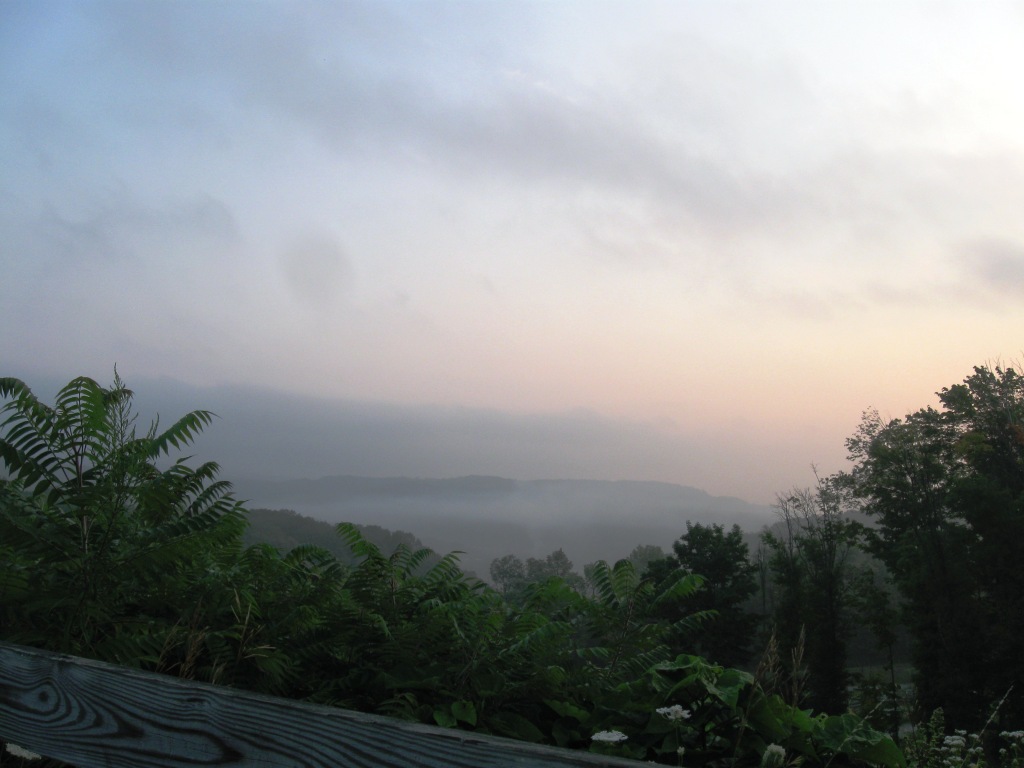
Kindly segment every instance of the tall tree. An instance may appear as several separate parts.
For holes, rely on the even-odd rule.
[[[703,589],[689,595],[677,606],[681,614],[711,611],[716,613],[696,634],[674,638],[679,649],[701,653],[716,662],[730,666],[740,665],[749,660],[757,619],[745,606],[756,590],[756,565],[751,562],[749,550],[740,528],[736,524],[727,532],[722,525],[695,524],[687,521],[685,533],[673,545],[674,556],[670,559],[650,562],[647,574],[663,579],[675,569],[703,577]]]
[[[991,703],[1000,700],[1012,682],[1024,679],[1024,578],[1019,565],[1024,555],[1024,379],[1012,368],[980,366],[964,382],[938,392],[941,409],[923,408],[901,419],[882,420],[876,412],[868,412],[847,444],[854,466],[848,481],[877,525],[870,540],[873,551],[885,562],[904,600],[906,624],[913,634],[918,697],[924,711],[942,706],[952,721],[965,728],[981,724]],[[1024,714],[1024,696],[1017,685],[1003,704],[1000,715],[1020,719]]]
[[[643,574],[646,569],[651,562],[665,558],[665,552],[660,546],[654,545],[637,545],[626,558],[632,563],[637,574]]]
[[[491,562],[489,570],[492,581],[499,589],[503,595],[508,596],[523,586],[526,580],[526,570],[523,561],[513,553],[495,559]]]
[[[851,629],[853,571],[849,555],[860,537],[861,526],[850,518],[852,499],[839,478],[819,478],[815,488],[798,490],[780,496],[776,505],[782,523],[777,534],[766,532],[763,539],[773,553],[769,562],[774,575],[777,596],[775,622],[783,650],[794,650],[802,637],[806,640],[805,657],[809,671],[808,698],[812,706],[829,711],[843,711],[847,703],[847,642]]]
[[[586,586],[584,578],[574,572],[572,562],[562,548],[558,548],[543,559],[533,558],[527,558],[525,565],[527,582],[536,583],[552,578],[561,579],[574,589],[582,593]]]

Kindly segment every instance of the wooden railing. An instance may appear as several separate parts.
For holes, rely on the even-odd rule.
[[[583,766],[638,766],[636,762],[440,728],[188,681],[81,658],[0,643],[0,738],[30,751],[83,768],[190,768],[197,766],[235,766],[251,768],[375,768],[379,767],[482,768],[505,766],[564,768]]]

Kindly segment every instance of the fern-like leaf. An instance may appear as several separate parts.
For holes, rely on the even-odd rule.
[[[182,417],[166,430],[159,434],[154,436],[149,440],[150,458],[155,459],[168,454],[171,449],[180,449],[192,444],[205,427],[211,424],[216,414],[206,410],[195,410]]]

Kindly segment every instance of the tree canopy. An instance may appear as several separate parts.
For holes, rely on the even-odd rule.
[[[1024,713],[1024,573],[1019,566],[1024,556],[1024,378],[1012,368],[980,366],[961,383],[938,392],[940,408],[925,407],[900,419],[883,420],[877,412],[869,411],[847,444],[854,467],[847,480],[875,525],[869,532],[869,549],[885,562],[905,603],[904,617],[914,636],[914,662],[919,700],[925,712],[939,707],[964,727],[984,723],[989,707],[1009,693],[1000,711],[1003,717],[1020,724]]]

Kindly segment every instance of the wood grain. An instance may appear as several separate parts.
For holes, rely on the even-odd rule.
[[[0,738],[36,752],[84,768],[179,768],[201,766],[237,766],[247,768],[484,768],[506,766],[565,768],[580,766],[637,766],[636,762],[439,728],[187,681],[100,662],[0,643]]]

